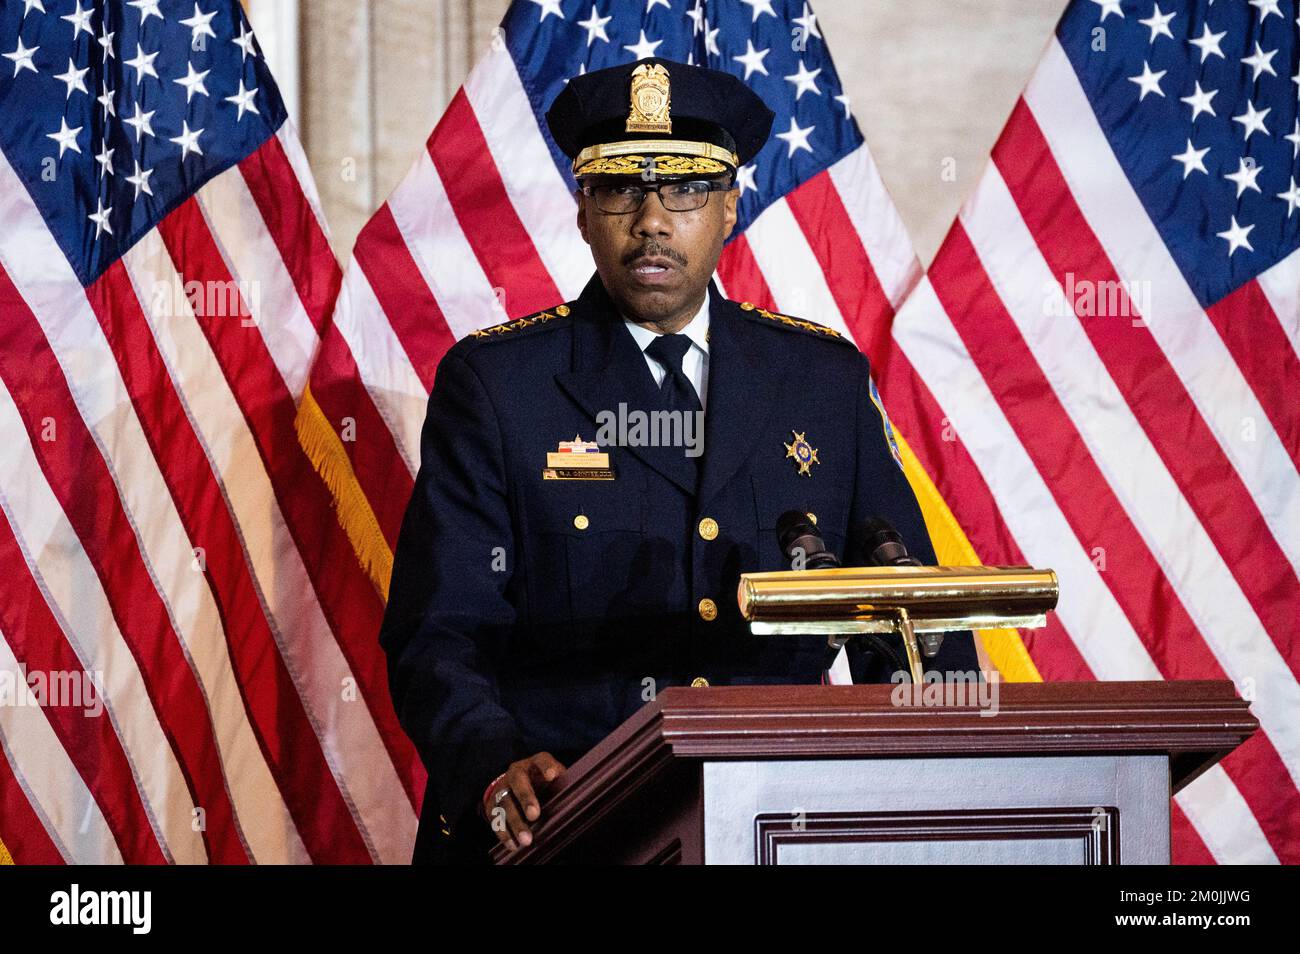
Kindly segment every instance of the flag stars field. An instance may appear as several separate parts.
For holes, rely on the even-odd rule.
[[[1158,37],[1162,36],[1173,39],[1173,34],[1168,26],[1177,14],[1173,12],[1166,14],[1162,13],[1158,4],[1154,4],[1153,14],[1149,18],[1138,21],[1143,25],[1148,27],[1151,31],[1149,41],[1153,45]]]
[[[29,70],[34,73],[38,72],[34,61],[35,53],[39,50],[39,46],[26,48],[20,36],[16,48],[11,52],[2,55],[14,63],[14,74],[15,78],[22,70]]]
[[[1160,86],[1160,80],[1166,75],[1167,71],[1163,70],[1156,72],[1152,71],[1148,63],[1144,61],[1142,74],[1135,76],[1129,77],[1129,81],[1138,85],[1140,91],[1138,100],[1144,100],[1149,92],[1164,97],[1164,93]]]
[[[78,0],[57,7],[60,30],[41,32],[41,45],[17,35],[3,55],[13,65],[10,79],[16,84],[37,83],[30,92],[42,106],[31,113],[34,123],[48,123],[41,134],[51,156],[65,162],[86,153],[86,160],[72,165],[73,177],[53,181],[50,189],[71,188],[83,173],[95,188],[80,192],[73,188],[70,201],[82,206],[81,215],[96,225],[92,235],[108,249],[127,234],[124,216],[136,216],[136,201],[160,192],[168,161],[190,165],[207,157],[216,138],[240,126],[247,137],[266,127],[263,86],[255,77],[262,68],[252,32],[242,18],[223,13],[223,3],[212,0],[173,4],[157,0],[131,0],[115,20],[99,5]],[[44,15],[50,4],[26,3],[20,20]],[[227,152],[218,148],[215,161],[222,162]],[[112,60],[121,61],[121,70],[108,67]],[[118,165],[124,176],[114,183]],[[95,114],[86,116],[87,103]],[[67,63],[61,73],[55,64]]]
[[[211,26],[211,22],[216,15],[216,11],[205,13],[201,11],[197,1],[194,5],[194,11],[191,17],[178,21],[183,25],[189,27],[191,31],[191,46],[196,47],[199,38],[205,36],[216,38],[216,34]]]
[[[1221,4],[1208,6],[1187,23],[1177,17],[1186,7],[1179,3],[1154,4],[1151,16],[1138,21],[1134,28],[1112,27],[1111,37],[1120,37],[1119,55],[1130,55],[1141,70],[1126,77],[1136,88],[1136,101],[1157,112],[1148,118],[1147,129],[1158,136],[1178,128],[1162,102],[1173,83],[1178,87],[1177,101],[1188,108],[1181,116],[1198,130],[1197,136],[1180,135],[1177,147],[1169,151],[1180,181],[1190,182],[1194,171],[1229,182],[1232,207],[1212,200],[1210,212],[1218,227],[1205,233],[1202,242],[1214,241],[1218,260],[1235,262],[1255,254],[1258,243],[1244,237],[1264,219],[1271,223],[1262,234],[1273,235],[1273,227],[1281,227],[1287,243],[1297,243],[1287,185],[1300,158],[1300,119],[1294,102],[1300,101],[1300,71],[1293,77],[1280,77],[1278,63],[1293,61],[1298,23],[1290,25],[1272,0],[1234,8]],[[1167,38],[1185,42],[1184,53],[1152,59],[1160,40]],[[1289,144],[1288,156],[1271,145],[1278,117],[1293,130],[1277,137]],[[1100,21],[1115,13],[1124,18],[1120,3],[1092,2]],[[1281,83],[1295,83],[1296,101],[1282,94]],[[1145,167],[1146,159],[1134,154],[1134,165]],[[1137,36],[1125,29],[1141,29]]]

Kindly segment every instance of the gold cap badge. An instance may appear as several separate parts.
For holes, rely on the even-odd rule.
[[[630,108],[624,131],[631,132],[671,134],[670,105],[670,89],[668,73],[664,65],[657,64],[643,64],[635,68],[631,76]]]

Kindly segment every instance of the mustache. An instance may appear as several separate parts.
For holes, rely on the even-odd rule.
[[[627,265],[644,256],[649,257],[663,257],[675,262],[679,265],[684,266],[688,264],[686,256],[663,244],[652,240],[641,245],[636,249],[623,257],[622,264]]]

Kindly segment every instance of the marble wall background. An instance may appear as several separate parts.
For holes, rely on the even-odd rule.
[[[863,131],[924,263],[929,263],[959,207],[977,179],[989,151],[1065,5],[1065,0],[816,0],[814,8]],[[477,58],[486,50],[509,0],[245,0],[274,70],[294,86],[298,126],[315,174],[340,260],[346,260],[358,230],[404,175],[447,104]],[[641,4],[644,0],[598,0],[603,14],[617,4]]]

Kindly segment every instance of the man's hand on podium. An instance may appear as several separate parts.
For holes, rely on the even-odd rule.
[[[567,769],[549,753],[543,752],[515,762],[488,786],[483,798],[482,807],[484,815],[500,841],[512,849],[529,845],[533,839],[529,825],[540,818],[542,801],[548,797],[555,783]]]

